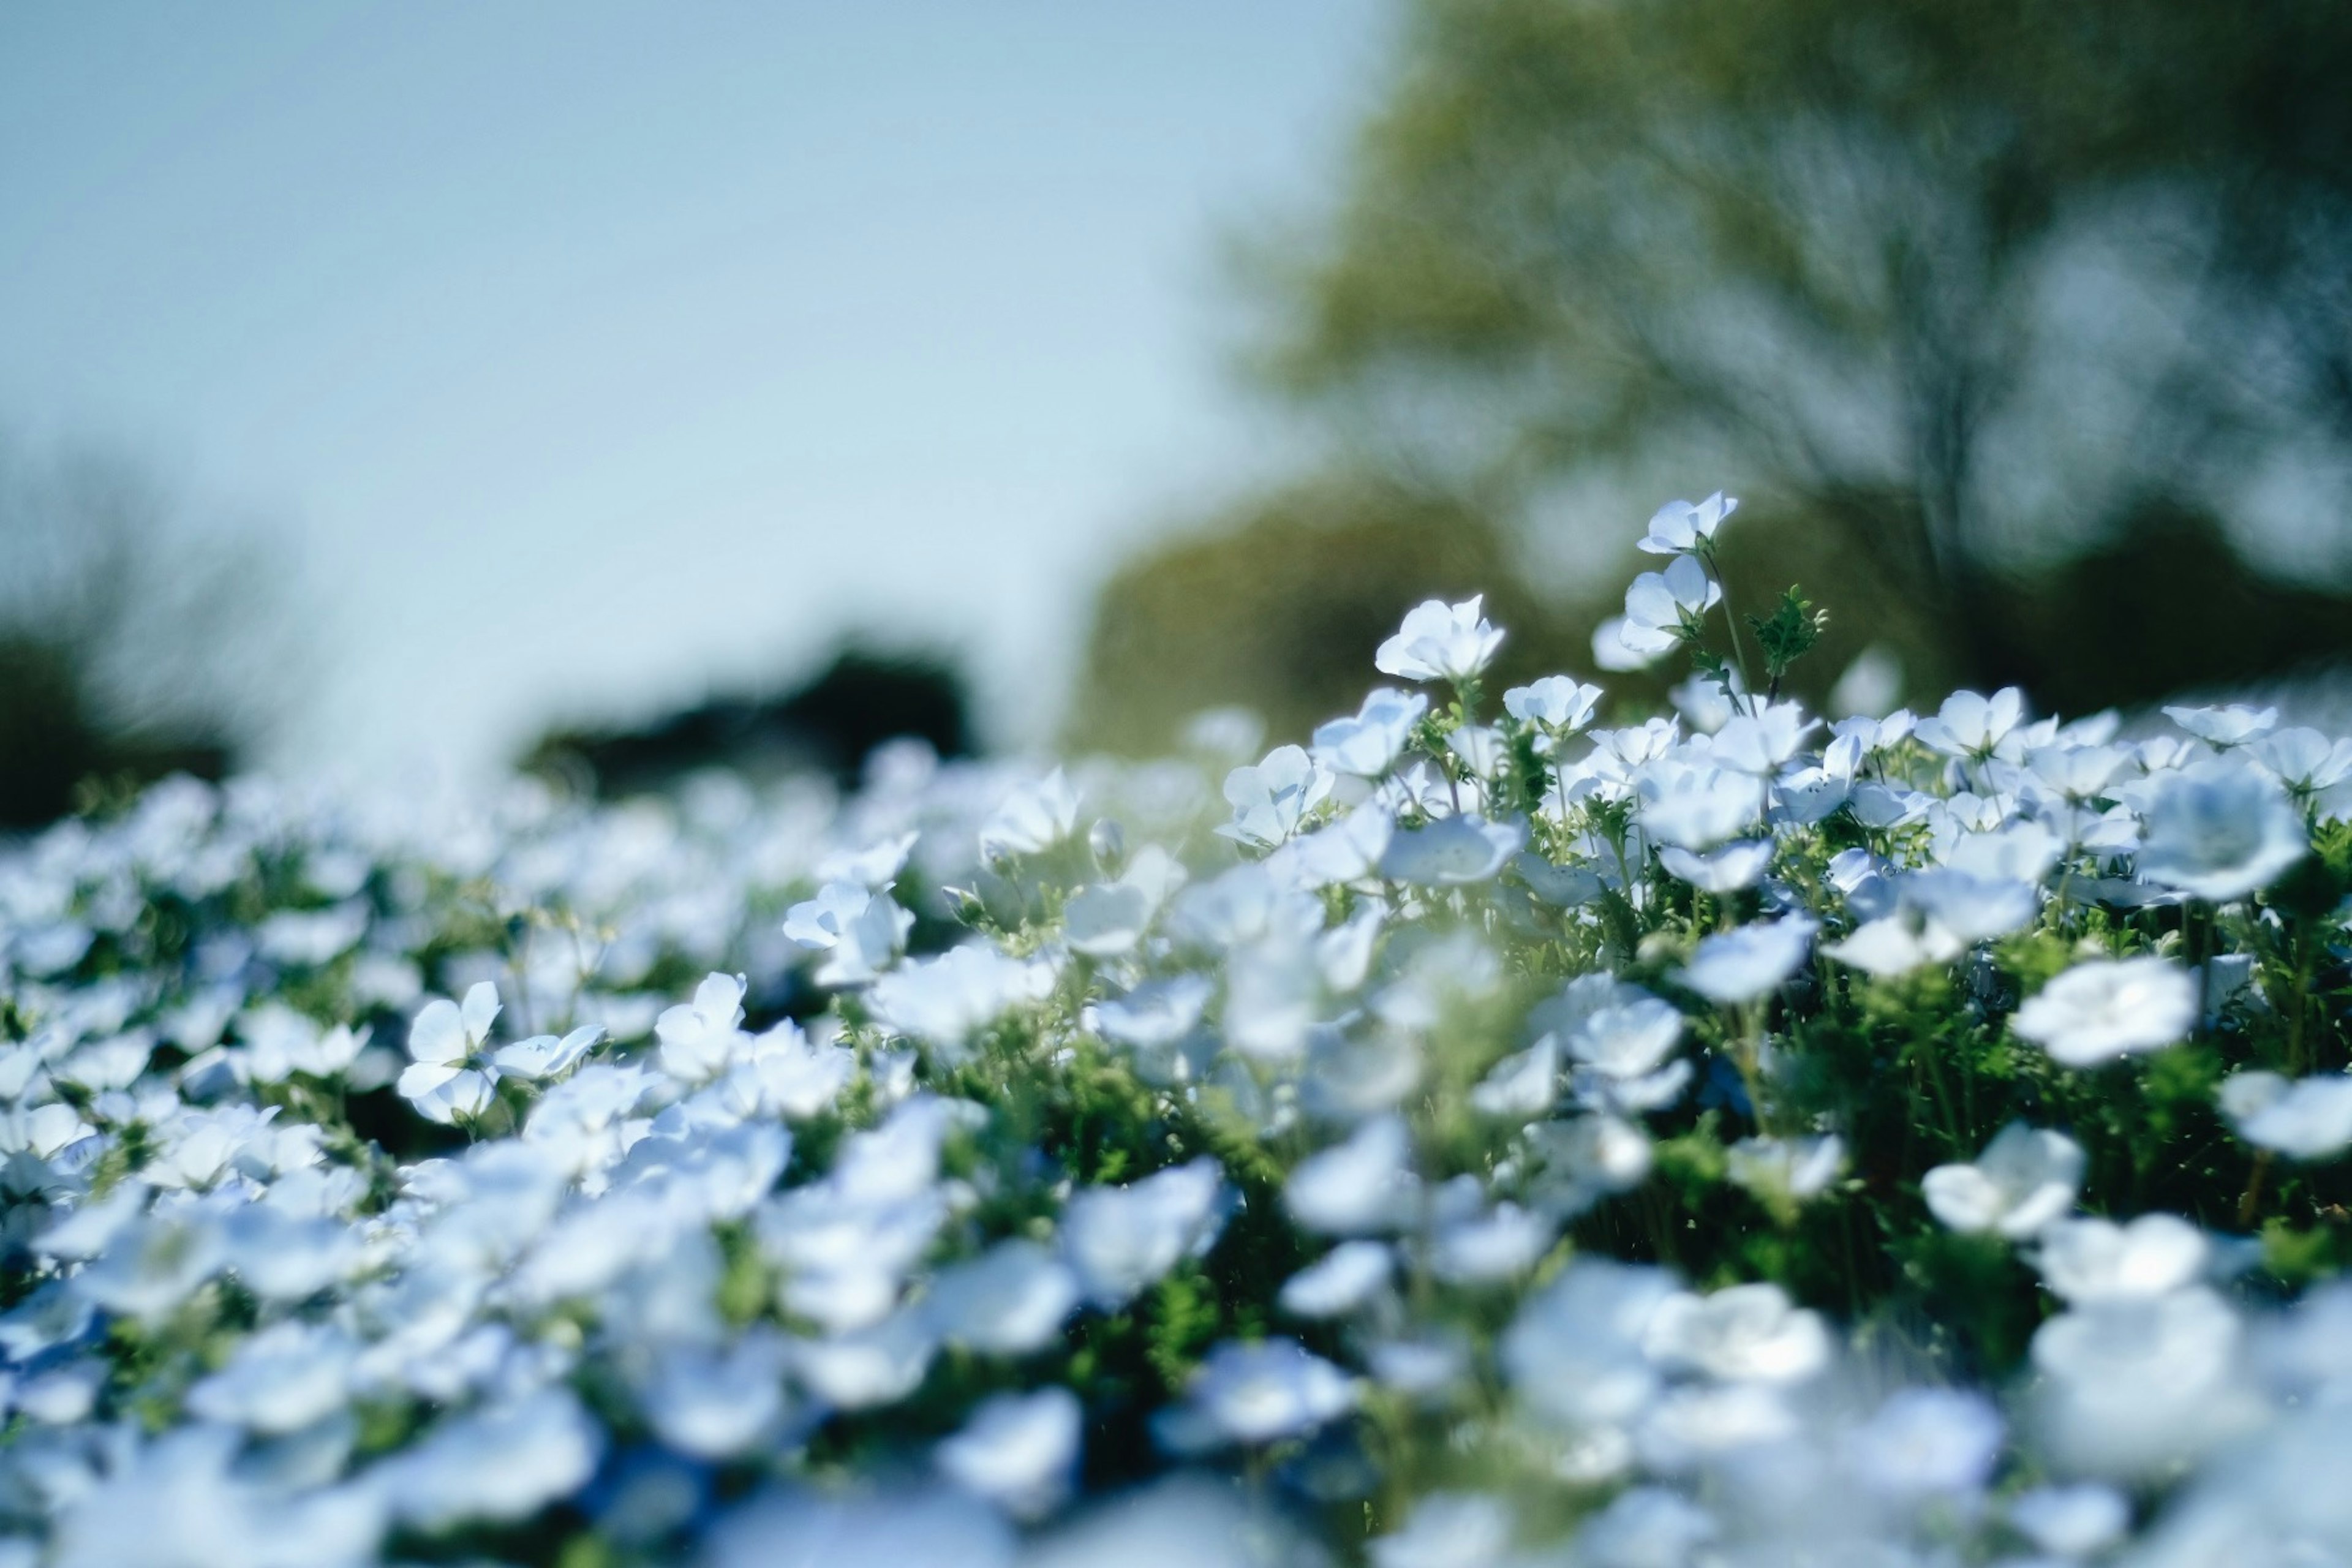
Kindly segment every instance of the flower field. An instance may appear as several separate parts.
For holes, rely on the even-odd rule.
[[[2351,1245],[2350,743],[2240,707],[2176,708],[2144,724],[2031,716],[2014,689],[1827,723],[1777,694],[1821,623],[1802,598],[1723,581],[1714,544],[1734,502],[1665,507],[1640,544],[1658,557],[1594,647],[1603,671],[1686,660],[1675,715],[1641,714],[1570,676],[1491,691],[1483,675],[1505,636],[1473,600],[1418,607],[1371,659],[1385,683],[1302,745],[1263,752],[1246,714],[1206,713],[1168,761],[940,764],[919,748],[885,749],[856,795],[703,777],[672,801],[588,805],[521,781],[496,795],[426,799],[181,781],[0,853],[0,1142],[6,1202],[0,1298],[0,1567],[513,1562],[583,1568],[645,1563],[1591,1565],[2352,1562]]]

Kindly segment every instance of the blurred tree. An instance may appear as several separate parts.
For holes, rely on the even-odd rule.
[[[272,635],[271,595],[278,579],[250,534],[209,528],[201,537],[180,525],[182,512],[150,473],[117,452],[37,453],[0,439],[0,829],[32,827],[174,770],[218,779],[262,731],[281,691],[286,666]]]
[[[1211,530],[1140,560],[1112,578],[1098,599],[1069,728],[1072,744],[1139,753],[1161,752],[1173,743],[1184,718],[1208,707],[1242,704],[1258,711],[1276,739],[1300,739],[1317,721],[1355,709],[1365,689],[1371,654],[1411,605],[1428,596],[1486,593],[1488,616],[1512,630],[1498,661],[1505,676],[1539,671],[1572,653],[1558,616],[1524,589],[1509,541],[1479,511],[1454,500],[1366,476],[1335,475],[1256,499]]]
[[[1877,619],[1890,600],[1916,611],[1920,682],[2028,677],[2092,704],[2154,696],[2146,667],[2072,651],[2116,628],[2113,574],[2050,573],[2088,551],[2110,563],[2145,542],[2218,594],[2171,593],[2167,676],[2244,674],[2251,647],[2277,658],[2352,645],[2352,605],[2307,582],[2305,634],[2225,647],[2211,606],[2273,594],[2231,547],[2255,534],[2343,568],[2340,520],[2352,501],[2352,7],[2331,0],[1412,0],[1398,57],[1328,219],[1250,252],[1267,312],[1252,360],[1263,381],[1339,432],[1354,461],[1517,523],[1545,524],[1567,494],[1628,543],[1651,504],[1721,485],[1750,500],[1738,529],[1823,535],[1810,591],[1852,619]]]
[[[866,757],[886,740],[921,739],[943,758],[968,755],[973,748],[964,677],[947,660],[934,656],[883,653],[854,647],[842,650],[822,672],[781,697],[722,696],[634,727],[556,729],[541,737],[525,753],[521,766],[587,793],[614,797],[664,790],[700,769],[723,766],[761,773],[813,768],[830,773],[845,784],[854,784]]]

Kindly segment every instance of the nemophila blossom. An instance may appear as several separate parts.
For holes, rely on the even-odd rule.
[[[1604,668],[1641,668],[1677,646],[1706,613],[1722,601],[1722,589],[1693,555],[1675,558],[1663,572],[1641,574],[1627,590],[1624,616],[1604,623],[1595,637],[1595,657]]]
[[[2297,796],[2309,796],[2333,789],[2352,776],[2352,739],[2331,739],[2314,730],[2296,726],[2264,736],[2248,748],[2248,756]]]
[[[915,921],[914,912],[897,906],[887,890],[873,888],[861,881],[836,880],[824,883],[814,899],[793,905],[782,925],[783,934],[803,947],[829,955],[815,973],[816,984],[831,986],[860,985],[876,978],[895,962]]]
[[[1389,1283],[1394,1272],[1394,1255],[1387,1245],[1369,1239],[1343,1241],[1324,1257],[1285,1281],[1277,1299],[1280,1308],[1296,1318],[1318,1319],[1337,1317],[1361,1308]]]
[[[1357,716],[1328,721],[1313,732],[1313,755],[1316,762],[1336,773],[1376,779],[1388,771],[1429,706],[1426,696],[1378,689],[1367,695]]]
[[[1476,1492],[1435,1492],[1420,1499],[1401,1530],[1370,1542],[1369,1551],[1373,1568],[1480,1568],[1511,1560],[1514,1514],[1501,1500]]]
[[[1590,722],[1603,694],[1601,688],[1556,674],[1506,691],[1503,700],[1505,711],[1523,723],[1538,727],[1557,737],[1576,733]]]
[[[2220,749],[2242,745],[2255,740],[2272,731],[2279,719],[2277,708],[2255,709],[2240,704],[2210,706],[2167,705],[2161,711],[2183,730]]]
[[[2050,1290],[2071,1303],[2123,1298],[2159,1296],[2195,1282],[2206,1269],[2211,1249],[2203,1233],[2176,1215],[2153,1212],[2122,1225],[2094,1216],[2056,1220],[2040,1230],[2034,1261]]]
[[[1727,1288],[1705,1296],[1684,1292],[1665,1296],[1649,1313],[1643,1331],[1643,1352],[1661,1366],[1695,1372],[1723,1382],[1794,1383],[1812,1377],[1827,1366],[1832,1347],[1825,1324],[1817,1313],[1794,1306],[1778,1285],[1760,1283]]]
[[[1680,500],[1668,501],[1653,515],[1646,533],[1637,543],[1637,548],[1653,554],[1678,555],[1711,543],[1723,522],[1737,510],[1739,501],[1718,491],[1697,503]]]
[[[1168,1412],[1159,1429],[1161,1440],[1181,1450],[1207,1447],[1221,1443],[1263,1444],[1316,1430],[1354,1406],[1356,1389],[1341,1370],[1310,1352],[1292,1339],[1273,1339],[1253,1344],[1228,1341],[1213,1349],[1187,1392],[1187,1403]]]
[[[1732,1005],[1752,1001],[1777,988],[1801,967],[1817,926],[1807,917],[1791,915],[1774,921],[1760,922],[1703,939],[1687,964],[1676,973],[1677,983],[1720,1005]]]
[[[490,1029],[501,1009],[495,987],[485,981],[468,989],[462,1005],[441,998],[427,1004],[413,1022],[407,1042],[412,1065],[401,1072],[397,1090],[429,1119],[446,1123],[481,1114],[490,1101],[496,1085],[496,1069],[473,1064],[481,1062]]]
[[[1423,602],[1407,614],[1400,630],[1381,643],[1374,658],[1374,667],[1382,673],[1414,681],[1465,680],[1485,669],[1503,640],[1504,633],[1482,616],[1483,595],[1475,595],[1453,605],[1435,599]]]
[[[2221,1085],[2218,1102],[2241,1136],[2252,1144],[2305,1162],[2336,1159],[2352,1145],[2352,1076],[2331,1072],[2292,1081],[2275,1073],[2255,1069],[2233,1074]]]
[[[1341,1142],[1306,1158],[1293,1171],[1284,1191],[1285,1206],[1304,1228],[1320,1234],[1346,1236],[1392,1229],[1409,1221],[1418,1202],[1419,1184],[1412,1169],[1411,1134],[1402,1117],[1391,1115],[1368,1120]]]
[[[982,944],[966,944],[929,961],[911,961],[876,982],[868,993],[876,1014],[894,1029],[952,1057],[962,1052],[971,1035],[1021,1003],[1040,999],[1052,986],[1052,971],[1043,963],[1013,959]]]
[[[1216,832],[1241,842],[1270,847],[1285,842],[1297,830],[1304,816],[1328,797],[1334,784],[1333,774],[1296,744],[1275,748],[1259,764],[1236,768],[1228,774],[1223,786],[1224,797],[1234,809],[1234,821],[1218,826]]]
[[[1753,1137],[1740,1140],[1725,1152],[1728,1179],[1770,1205],[1793,1205],[1805,1203],[1827,1192],[1844,1169],[1847,1152],[1844,1140],[1834,1133],[1800,1139]]]
[[[0,849],[0,1232],[14,1272],[0,1321],[0,1534],[63,1563],[366,1563],[519,1542],[722,1567],[821,1552],[912,1564],[1366,1558],[1388,1568],[1802,1557],[1996,1559],[2024,1548],[2169,1564],[2352,1550],[2322,1499],[2352,1447],[2352,1301],[2322,1248],[2327,1173],[2281,1169],[2352,1151],[2326,875],[2256,902],[2304,855],[2335,859],[2347,746],[2221,710],[2127,744],[2113,718],[2026,721],[2012,693],[1941,703],[1916,745],[1908,712],[1832,724],[1735,686],[1697,524],[1671,508],[1655,530],[1692,593],[1652,623],[1696,656],[1671,716],[1591,730],[1598,692],[1565,675],[1487,696],[1457,672],[1444,723],[1394,690],[1250,768],[1261,725],[1217,715],[1171,763],[1091,761],[1064,775],[885,747],[855,791],[703,778],[666,801],[572,802],[532,788],[439,800],[188,783]],[[1948,1387],[1845,1343],[1896,1294],[1922,1333],[1972,1347]],[[479,1114],[373,1091],[407,1066],[479,1079]],[[1429,668],[1467,669],[1494,631],[1445,605]],[[1969,1289],[1919,1291],[1870,1258],[1968,1268]],[[1098,1496],[1079,1436],[1101,1434],[1131,1497]],[[1235,1482],[1262,1470],[1315,1507],[1279,1517]],[[2036,1475],[2109,1478],[2105,1486],[2004,1496]],[[1620,1245],[1675,1258],[1680,1272],[1610,1258]],[[2191,1147],[2216,1113],[2239,1151]],[[384,1031],[413,1029],[425,1051],[402,1064]],[[1758,1271],[1808,1280],[1809,1310]],[[2045,983],[2053,952],[2099,953]]]
[[[2094,1068],[2126,1055],[2162,1048],[2186,1037],[2196,1026],[2200,1013],[2195,982],[2182,967],[2162,957],[2142,956],[2121,960],[2092,959],[2073,966],[2027,1000],[2012,1019],[2011,1028],[2021,1037],[2042,1046],[2053,1059],[2068,1068]]]
[[[1000,804],[980,832],[981,853],[987,859],[1040,852],[1067,838],[1075,828],[1080,795],[1058,766],[1036,784],[1014,789]]]
[[[1974,1163],[1946,1164],[1928,1171],[1922,1181],[1922,1194],[1934,1217],[1951,1229],[1965,1232],[1993,1232],[2013,1239],[2032,1236],[2065,1214],[2074,1202],[2086,1164],[2083,1148],[2062,1133],[2013,1122],[2003,1128]]]
[[[1641,802],[1639,821],[1645,831],[1664,844],[1692,851],[1706,849],[1744,834],[1759,820],[1765,804],[1763,782],[1748,773],[1717,766],[1705,760],[1669,758],[1644,765],[1633,781]]]
[[[1659,851],[1661,865],[1669,874],[1706,892],[1721,894],[1752,886],[1768,868],[1775,847],[1768,840],[1734,842],[1700,855],[1669,844]]]
[[[1079,1401],[1066,1389],[1053,1387],[1027,1394],[1000,1394],[983,1402],[962,1429],[940,1444],[933,1457],[941,1472],[961,1487],[1000,1506],[1015,1518],[1033,1519],[1050,1512],[1070,1491],[1079,1454],[1083,1413]]]
[[[2228,760],[2164,773],[2154,782],[2137,866],[2142,878],[2216,902],[2240,898],[2264,888],[2307,853],[2308,838],[2303,818],[2276,780],[2254,767]]]
[[[1038,1350],[1055,1339],[1081,1298],[1078,1278],[1053,1251],[1037,1242],[1014,1237],[998,1244],[982,1256],[941,1272],[927,1301],[933,1326],[946,1342],[991,1354],[1021,1355]]]
[[[2013,687],[2002,689],[1989,698],[1974,691],[1956,691],[1944,700],[1936,715],[1918,721],[1913,731],[1918,741],[1936,751],[1955,758],[1979,759],[1996,755],[2023,719],[2023,694]]]
[[[1989,1478],[1999,1458],[2006,1428],[1996,1407],[1982,1395],[1948,1389],[1917,1388],[1896,1391],[1864,1424],[1846,1434],[1840,1448],[1844,1468],[1876,1494],[1908,1500],[1940,1496],[1969,1497]]]
[[[1204,1160],[1166,1170],[1125,1187],[1090,1187],[1073,1194],[1066,1209],[1062,1232],[1063,1252],[1088,1300],[1107,1309],[1122,1306],[1188,1258],[1207,1251],[1222,1228],[1225,1191],[1216,1163]]]
[[[2130,1503],[2116,1489],[2096,1483],[2079,1483],[2071,1485],[2037,1487],[2016,1496],[2008,1506],[2009,1521],[2043,1552],[2066,1560],[2091,1559],[2122,1539],[2130,1523]]]
[[[1400,881],[1426,886],[1451,887],[1487,881],[1496,876],[1527,842],[1527,828],[1523,823],[1489,821],[1467,815],[1444,817],[1422,828],[1398,831],[1391,837],[1378,865],[1381,874]]]

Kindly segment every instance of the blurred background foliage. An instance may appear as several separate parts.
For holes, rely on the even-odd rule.
[[[1118,573],[1098,601],[1071,739],[1150,750],[1202,702],[1275,700],[1278,735],[1353,706],[1376,638],[1424,594],[1486,587],[1528,664],[1591,673],[1589,637],[1637,565],[1629,545],[1657,502],[1725,487],[1748,501],[1728,531],[1734,585],[1760,598],[1793,580],[1832,612],[1833,641],[1803,672],[1818,702],[1868,633],[1901,668],[1901,695],[2021,681],[2042,705],[2079,711],[2310,667],[2352,647],[2342,510],[2352,498],[2352,6],[2317,0],[1413,0],[1375,108],[1357,133],[1336,200],[1315,223],[1255,237],[1244,256],[1256,317],[1244,355],[1255,384],[1303,417],[1333,453],[1324,476],[1237,505]]]
[[[856,784],[866,758],[887,741],[920,739],[940,758],[966,757],[975,750],[967,683],[957,665],[944,654],[845,647],[816,675],[782,693],[717,695],[693,707],[634,724],[586,724],[551,728],[532,743],[522,757],[522,767],[583,796],[622,797],[672,789],[698,771],[722,765],[764,779],[808,770],[828,774],[845,788]]]
[[[293,687],[292,625],[277,612],[289,565],[282,545],[248,528],[214,526],[199,540],[183,526],[188,508],[152,471],[114,449],[39,449],[0,437],[0,831],[37,826],[72,810],[100,805],[173,771],[218,779],[234,766]]]

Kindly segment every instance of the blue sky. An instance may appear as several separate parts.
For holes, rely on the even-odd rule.
[[[1142,538],[1284,461],[1292,437],[1228,384],[1219,361],[1233,303],[1217,259],[1224,233],[1312,210],[1380,62],[1387,10],[1375,0],[806,4],[148,4],[0,10],[0,424],[37,440],[100,440],[141,457],[206,510],[261,516],[296,546],[287,596],[311,652],[276,759],[294,765],[487,764],[548,717],[635,712],[719,685],[789,678],[853,629],[956,648],[973,663],[992,730],[1012,744],[1043,739],[1055,718],[1091,585]]]

